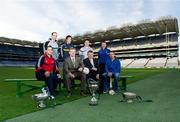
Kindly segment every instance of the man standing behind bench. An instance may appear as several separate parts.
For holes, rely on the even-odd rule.
[[[99,66],[99,75],[101,80],[100,83],[100,92],[106,92],[105,89],[105,80],[103,76],[102,75],[104,72],[105,74],[105,68],[106,62],[109,58],[109,53],[110,51],[107,47],[107,45],[105,41],[104,41],[102,42],[101,43],[101,47],[99,51],[98,52]]]
[[[44,54],[46,51],[48,46],[51,46],[53,50],[52,56],[58,64],[59,53],[58,55],[58,50],[59,48],[57,42],[57,32],[52,32],[51,34],[51,38],[49,38],[49,40],[44,43],[43,46]]]
[[[54,95],[54,93],[58,83],[58,78],[60,78],[60,76],[57,63],[53,57],[52,56],[53,52],[53,48],[50,46],[48,46],[46,51],[45,51],[44,55],[43,55],[40,57],[36,66],[35,75],[36,73],[36,78],[39,80],[44,80],[46,85],[49,89],[50,94],[53,95]]]

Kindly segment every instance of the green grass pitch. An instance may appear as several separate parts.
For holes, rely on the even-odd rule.
[[[34,101],[32,101],[31,96],[33,94],[41,92],[39,91],[41,90],[36,90],[29,92],[25,94],[20,98],[16,98],[16,83],[9,82],[5,82],[4,79],[11,78],[34,78],[34,69],[26,67],[25,68],[13,67],[0,67],[0,121],[1,121],[12,118],[22,115],[37,111],[39,111],[40,110],[36,108]],[[143,80],[150,78],[156,75],[161,74],[172,71],[172,70],[176,72],[180,73],[180,70],[176,69],[122,69],[121,75],[130,75],[134,77],[127,80],[129,85],[130,84]],[[68,102],[82,98],[82,97],[79,96],[79,90],[75,90],[73,93],[73,96],[70,98],[66,98],[66,91],[67,90],[63,89],[62,90],[59,94],[56,99],[56,102],[59,104],[67,103]],[[39,84],[39,82],[38,82],[34,84]],[[23,88],[24,90],[27,88]]]

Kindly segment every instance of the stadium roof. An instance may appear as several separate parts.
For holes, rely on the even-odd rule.
[[[39,43],[38,42],[34,42],[23,40],[16,39],[12,39],[4,37],[0,37],[0,44],[4,44],[15,45],[29,47],[39,47]]]
[[[162,17],[155,20],[143,20],[139,22],[136,24],[129,23],[122,25],[119,27],[114,26],[109,28],[105,30],[99,30],[95,32],[91,33],[92,32],[87,32],[81,35],[80,34],[73,37],[74,42],[72,43],[77,44],[81,44],[83,43],[85,38],[86,38],[90,39],[91,43],[99,43],[100,41],[115,40],[123,40],[135,38],[150,36],[155,35],[163,35],[169,33],[175,33],[179,35],[178,21],[177,18],[170,16],[165,16],[167,17]],[[27,40],[12,39],[4,37],[0,37],[0,44],[6,44],[17,45],[37,47],[39,46],[39,43],[37,42],[25,41]],[[63,41],[65,39],[59,39],[59,43]]]
[[[122,40],[128,38],[134,38],[143,37],[149,36],[154,34],[154,35],[158,34],[159,35],[165,34],[173,32],[179,34],[178,22],[177,18],[169,16],[165,16],[167,17],[162,17],[155,20],[143,20],[139,22],[136,24],[129,23],[125,24],[120,27],[111,27],[106,30],[99,30],[93,33],[88,32],[84,34],[80,35],[73,36],[74,44],[78,44],[83,43],[84,38],[86,38],[90,39],[91,43],[96,42],[107,40],[111,40],[120,39]]]

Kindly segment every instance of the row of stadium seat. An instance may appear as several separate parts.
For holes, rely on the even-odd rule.
[[[28,55],[26,54],[30,55],[34,55],[32,56],[37,55],[38,55],[39,51],[39,48],[25,47],[21,46],[9,45],[4,44],[0,44],[0,54],[9,54],[24,55]]]
[[[153,47],[151,48],[155,47],[170,46],[176,46],[178,45],[177,38],[175,35],[169,35],[171,36],[167,39],[170,41],[166,42],[166,37],[164,36],[150,38],[144,39],[146,38],[141,39],[129,40],[119,41],[113,42],[113,41],[108,44],[108,47],[112,50],[116,50],[131,49],[147,48]],[[93,48],[96,53],[99,49],[100,45],[92,45]]]
[[[167,58],[161,57],[157,57],[155,58],[147,58],[133,59],[129,59],[121,60],[122,66],[122,67],[127,68],[179,68],[178,61],[177,57]]]
[[[39,53],[39,48],[28,47],[12,45],[2,44],[0,44],[0,66],[34,66],[36,61],[38,58],[40,54]]]
[[[33,66],[34,67],[36,62],[34,61],[23,61],[9,60],[0,60],[0,66],[23,66],[21,67],[28,66]]]
[[[107,42],[108,46],[111,50],[116,52],[116,56],[120,59],[122,60],[123,67],[131,68],[135,68],[137,67],[141,68],[146,67],[177,67],[177,60],[174,64],[174,59],[169,58],[171,59],[165,58],[170,56],[171,57],[178,56],[178,38],[177,34],[172,34],[168,36],[169,43],[166,42],[167,38],[167,36],[159,36],[152,37],[140,38],[125,40],[119,40]],[[11,65],[11,61],[28,61],[32,62],[37,60],[40,55],[40,48],[19,46],[14,45],[0,44],[0,61],[4,60],[9,61]],[[96,44],[92,44],[91,47],[92,47],[96,57],[97,57],[97,53],[100,48],[100,43]],[[77,50],[81,47],[77,45]],[[150,59],[153,57],[155,59]],[[160,57],[165,57],[163,58],[158,58]],[[159,62],[159,64],[157,63],[155,62]],[[126,59],[124,60],[121,59]]]

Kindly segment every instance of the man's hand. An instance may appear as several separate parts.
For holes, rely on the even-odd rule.
[[[100,77],[99,79],[99,74],[97,74],[96,76],[96,80],[97,78],[99,81]]]
[[[61,75],[59,74],[57,74],[58,79],[62,78],[61,77]]]
[[[83,68],[81,67],[77,70],[81,72],[83,71]]]
[[[50,72],[48,71],[46,71],[45,74],[46,77],[49,77],[50,76]]]
[[[111,77],[112,77],[112,72],[108,72],[108,76]]]
[[[75,78],[74,74],[70,73],[69,74],[71,78]]]
[[[95,67],[93,67],[92,70],[97,71],[97,68]]]

